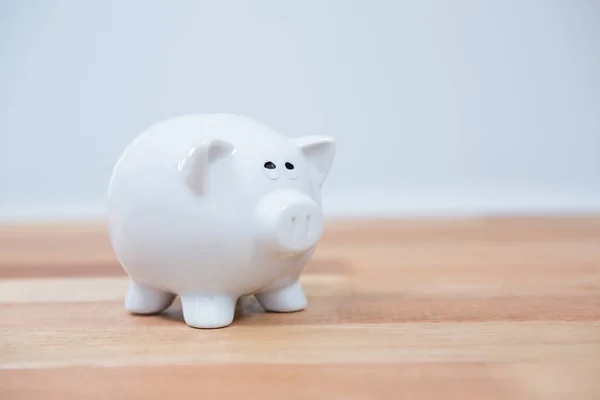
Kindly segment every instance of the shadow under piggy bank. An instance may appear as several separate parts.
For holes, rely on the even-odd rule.
[[[316,323],[325,323],[340,319],[338,313],[352,296],[354,269],[353,264],[343,258],[317,257],[316,261],[312,259],[306,266],[301,279],[308,302],[307,308],[303,310],[294,312],[280,312],[266,311],[253,295],[243,296],[237,301],[234,318],[231,326],[239,325],[246,326],[292,325]],[[159,321],[186,325],[184,318],[180,297],[178,295],[169,308],[161,313],[146,315],[136,315],[137,318],[155,318]]]

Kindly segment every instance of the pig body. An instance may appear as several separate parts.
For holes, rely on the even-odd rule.
[[[323,232],[323,218],[321,210],[321,188],[334,157],[334,141],[325,136],[308,136],[292,139],[248,118],[227,114],[200,114],[174,118],[154,125],[140,135],[127,147],[114,168],[108,191],[108,224],[110,241],[119,261],[131,279],[124,306],[132,313],[153,314],[168,308],[176,295],[180,295],[185,320],[188,325],[197,328],[217,328],[232,324],[237,298],[253,294],[266,310],[281,312],[297,311],[306,308],[306,299],[299,281],[300,274],[312,255]]]

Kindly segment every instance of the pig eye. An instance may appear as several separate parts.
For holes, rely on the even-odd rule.
[[[264,163],[264,171],[266,176],[274,180],[278,178],[278,172],[274,163],[270,161],[268,161]]]
[[[285,164],[286,170],[286,174],[289,179],[296,179],[297,175],[296,172],[294,168],[295,168],[293,164],[289,162],[286,162]]]

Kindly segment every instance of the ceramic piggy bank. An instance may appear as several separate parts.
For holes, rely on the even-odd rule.
[[[130,278],[124,307],[134,314],[151,314],[164,311],[179,295],[186,324],[196,328],[218,328],[232,324],[237,299],[252,294],[267,311],[292,312],[304,309],[308,303],[298,278],[323,234],[324,226],[321,204],[321,188],[331,166],[335,150],[334,140],[326,136],[285,137],[268,127],[244,117],[227,114],[200,114],[174,118],[154,125],[137,137],[126,149],[114,167],[108,191],[108,226],[111,244],[119,261]]]

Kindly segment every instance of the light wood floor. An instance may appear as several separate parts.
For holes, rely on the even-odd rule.
[[[600,399],[600,217],[531,218],[331,223],[315,256],[302,278],[310,302],[306,311],[290,314],[266,314],[251,297],[240,304],[233,326],[217,330],[198,330],[185,326],[178,302],[163,315],[142,317],[128,316],[122,305],[127,280],[110,250],[103,225],[43,226],[6,226],[0,229],[0,399],[140,398],[369,399]]]

